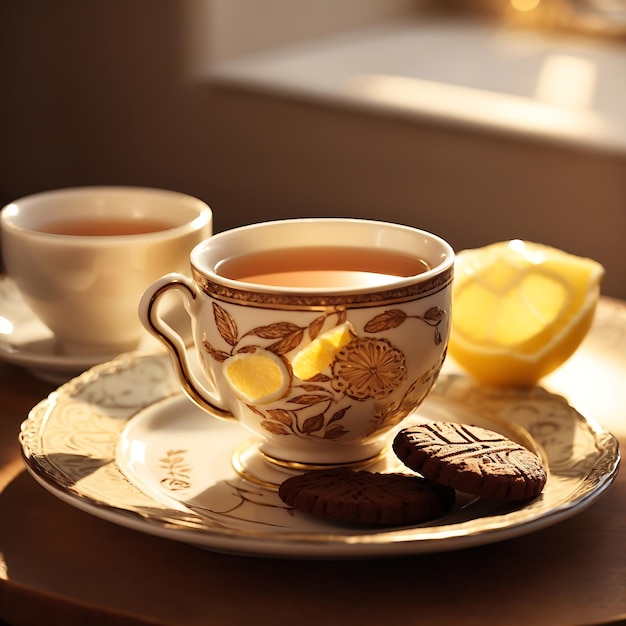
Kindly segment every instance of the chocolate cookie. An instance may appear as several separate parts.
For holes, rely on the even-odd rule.
[[[455,500],[455,490],[434,484],[420,477],[403,474],[386,474],[344,469],[331,469],[310,472],[289,478],[280,485],[278,495],[287,505],[310,514],[341,522],[375,525],[403,525],[429,521],[449,511]]]
[[[540,459],[531,451],[500,434],[480,427],[448,422],[433,422],[407,428],[399,432],[393,441],[393,451],[406,466],[433,481],[473,495],[503,500],[522,500],[535,497],[542,491],[547,479],[546,472]]]

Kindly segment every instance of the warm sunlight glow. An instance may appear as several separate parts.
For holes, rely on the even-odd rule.
[[[399,110],[416,111],[439,118],[463,119],[474,123],[505,128],[510,131],[536,132],[546,136],[569,137],[608,136],[609,132],[605,120],[590,110],[580,110],[576,107],[554,106],[558,96],[553,96],[552,101],[543,101],[533,98],[398,76],[369,74],[353,76],[343,84],[344,95],[380,105],[390,106]],[[565,101],[568,96],[561,90],[561,101]],[[542,96],[549,100],[549,95],[543,89]],[[569,102],[575,102],[575,96],[570,96]]]
[[[597,80],[597,67],[591,61],[578,57],[567,55],[551,55],[544,62],[539,75],[534,96],[544,103],[571,109],[582,110],[591,108]]]
[[[19,212],[19,208],[18,207],[15,203],[11,203],[5,207],[3,211],[7,217],[12,217],[16,216]]]
[[[626,435],[626,425],[623,419],[623,411],[615,401],[615,389],[623,388],[623,365],[619,360],[622,356],[600,352],[591,345],[584,345],[563,365],[542,381],[542,386],[552,392],[566,396],[571,405],[588,418],[598,419],[617,436]]]
[[[535,9],[539,6],[541,0],[510,0],[511,7],[516,10],[522,12],[526,12],[531,11]]]
[[[0,315],[0,335],[9,335],[13,333],[14,329],[12,322],[8,319]]]

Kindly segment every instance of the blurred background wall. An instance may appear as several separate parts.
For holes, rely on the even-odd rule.
[[[626,298],[626,155],[488,134],[426,121],[359,112],[294,98],[283,98],[251,90],[230,88],[195,79],[188,70],[189,30],[183,2],[175,0],[3,0],[0,4],[0,203],[46,189],[89,184],[121,184],[163,187],[197,195],[214,209],[216,231],[260,220],[299,216],[328,215],[380,218],[420,226],[446,237],[457,250],[517,237],[538,241],[599,259],[608,269],[604,293]]]

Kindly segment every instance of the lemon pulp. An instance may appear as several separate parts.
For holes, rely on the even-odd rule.
[[[253,352],[236,354],[223,361],[223,373],[227,382],[239,398],[250,404],[267,404],[280,398],[287,392],[290,382],[290,377],[286,365],[279,356],[270,351],[260,349]]]
[[[480,382],[498,385],[531,385],[560,365],[573,354],[590,327],[597,302],[604,268],[594,260],[569,254],[561,250],[540,244],[514,240],[475,249],[462,251],[456,256],[453,295],[452,331],[449,342],[449,355]]]
[[[320,335],[294,356],[291,362],[294,375],[300,379],[306,381],[319,374],[330,365],[339,350],[353,340],[357,336],[350,322],[344,322]]]

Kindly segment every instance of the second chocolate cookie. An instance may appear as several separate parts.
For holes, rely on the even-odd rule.
[[[542,491],[547,479],[545,468],[537,455],[521,445],[496,432],[479,427],[451,422],[431,422],[407,428],[399,432],[393,442],[394,452],[406,466],[432,481],[476,496],[505,500],[523,500],[535,497]]]

